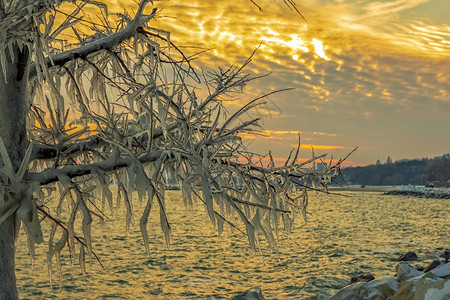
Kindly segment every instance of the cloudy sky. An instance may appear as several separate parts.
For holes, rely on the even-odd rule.
[[[267,109],[261,111],[264,116],[264,135],[249,139],[249,148],[264,155],[271,149],[276,157],[287,156],[301,133],[303,158],[310,156],[312,145],[317,153],[327,153],[335,157],[343,157],[355,147],[360,147],[350,158],[350,163],[360,165],[374,163],[378,159],[385,162],[389,155],[392,159],[431,157],[450,152],[450,17],[450,0],[296,0],[297,6],[308,22],[284,5],[283,0],[265,0],[255,1],[262,7],[263,13],[249,1],[209,0],[172,0],[155,2],[155,6],[163,9],[153,26],[170,31],[172,41],[178,45],[211,48],[209,52],[198,57],[197,65],[220,66],[242,63],[261,44],[248,70],[256,74],[271,72],[271,76],[258,81],[247,87],[248,97],[291,86],[294,90],[270,97]],[[185,47],[187,53],[197,51]]]

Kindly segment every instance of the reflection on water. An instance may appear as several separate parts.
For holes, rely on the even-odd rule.
[[[138,227],[126,236],[124,216],[113,217],[102,226],[98,223],[93,230],[93,245],[104,265],[104,269],[94,262],[88,267],[86,279],[82,275],[76,258],[71,262],[67,249],[63,253],[63,281],[61,291],[56,288],[52,295],[46,268],[45,255],[46,245],[39,245],[37,250],[38,256],[33,269],[30,264],[24,235],[20,235],[17,256],[17,274],[19,291],[23,299],[49,298],[68,299],[116,298],[121,299],[225,299],[252,286],[260,286],[267,299],[315,299],[319,293],[331,293],[347,284],[351,276],[369,272],[376,277],[394,274],[395,258],[409,250],[415,251],[421,259],[429,259],[441,247],[448,247],[450,243],[450,234],[445,225],[450,218],[449,200],[439,200],[386,196],[375,193],[346,192],[351,197],[312,195],[309,208],[313,214],[307,225],[298,220],[289,240],[280,230],[279,243],[280,256],[270,252],[267,244],[260,255],[251,253],[244,235],[229,230],[219,238],[200,205],[194,212],[185,211],[179,191],[168,191],[168,217],[172,224],[172,245],[167,249],[159,224],[159,209],[154,209],[149,224],[150,246],[151,256],[146,255]]]

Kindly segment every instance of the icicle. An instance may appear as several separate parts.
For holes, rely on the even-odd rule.
[[[140,229],[142,237],[143,237],[145,249],[146,249],[146,253],[149,254],[149,241],[148,237],[147,226],[149,215],[151,211],[154,196],[155,192],[154,192],[153,188],[150,188],[148,192],[148,197],[146,205],[143,213],[140,220]]]
[[[35,256],[35,244],[34,239],[30,234],[26,228],[25,226],[23,227],[27,237],[27,241],[29,253],[31,263],[32,267],[34,266]]]
[[[158,197],[160,206],[160,221],[161,227],[164,233],[167,245],[169,248],[170,244],[171,228],[169,223],[167,217],[165,209],[164,196],[162,196],[163,194]]]
[[[99,170],[96,170],[97,183],[100,185],[102,192],[103,199],[106,198],[109,206],[112,212],[113,206],[113,202],[112,193],[110,189],[109,188],[109,183],[106,179],[107,175],[103,172]]]
[[[85,257],[85,252],[84,247],[82,244],[80,247],[79,260],[80,268],[82,272],[84,278],[85,276],[86,278],[86,274]]]
[[[40,224],[35,205],[34,200],[30,192],[26,193],[26,192],[21,194],[25,196],[21,199],[20,207],[17,209],[16,214],[19,219],[23,221],[27,228],[27,230],[34,240],[38,244],[43,242],[43,236]]]

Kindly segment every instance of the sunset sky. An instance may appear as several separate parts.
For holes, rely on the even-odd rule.
[[[355,147],[360,147],[350,158],[350,163],[360,165],[374,163],[379,158],[383,163],[389,156],[393,159],[429,157],[450,153],[450,0],[392,0],[388,1],[352,0],[296,0],[297,6],[308,22],[284,5],[283,1],[257,0],[264,12],[260,12],[250,1],[209,0],[195,1],[155,1],[155,6],[163,9],[152,26],[171,31],[171,40],[179,46],[197,46],[212,49],[198,57],[196,65],[207,67],[243,63],[261,43],[248,70],[255,74],[272,73],[269,77],[258,81],[247,87],[243,102],[257,95],[288,87],[295,90],[271,96],[269,105],[260,111],[263,116],[264,135],[249,139],[248,148],[265,155],[271,148],[276,157],[287,156],[292,147],[296,145],[298,132],[302,139],[302,157],[309,157],[312,144],[317,153],[327,153],[337,158],[344,156]],[[129,5],[124,1],[117,1],[118,7]],[[199,50],[184,48],[189,55]]]

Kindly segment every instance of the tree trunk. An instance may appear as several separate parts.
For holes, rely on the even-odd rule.
[[[20,165],[27,147],[26,121],[27,111],[27,100],[26,102],[29,62],[29,52],[26,46],[21,50],[16,46],[12,46],[12,51],[6,50],[6,59],[2,61],[6,64],[0,67],[0,135],[4,143],[16,172]],[[18,299],[18,294],[16,285],[15,268],[15,253],[16,241],[20,222],[16,220],[15,212],[0,225],[0,299]],[[0,195],[0,203],[4,203],[9,198]]]
[[[12,215],[0,225],[0,294],[0,299],[18,299],[17,286],[16,288],[15,265],[15,246],[17,231],[17,227],[14,214]]]

